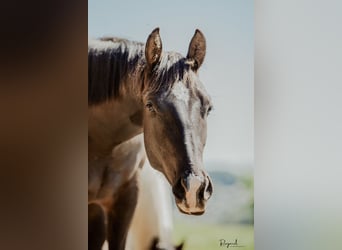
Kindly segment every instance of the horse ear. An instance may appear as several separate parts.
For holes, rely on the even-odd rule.
[[[196,70],[202,65],[206,52],[206,42],[205,38],[203,34],[200,30],[196,29],[195,33],[191,40],[188,51],[187,58],[194,61],[194,64],[193,69]]]
[[[159,28],[155,28],[149,36],[147,40],[145,50],[145,54],[146,60],[148,65],[152,68],[158,63],[161,57],[162,49],[162,42],[159,33]]]

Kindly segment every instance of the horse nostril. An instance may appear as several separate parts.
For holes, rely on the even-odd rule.
[[[213,190],[212,182],[211,181],[208,175],[206,179],[206,184],[204,190],[204,194],[203,198],[206,200],[207,200],[211,197]]]
[[[180,181],[182,186],[186,192],[189,191],[190,188],[189,183],[187,179],[181,178],[181,180]]]
[[[185,196],[185,188],[184,183],[182,178],[179,178],[175,185],[173,186],[172,190],[174,195],[177,199],[182,200]]]

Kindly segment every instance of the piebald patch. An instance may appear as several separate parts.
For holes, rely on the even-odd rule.
[[[189,89],[181,82],[176,82],[178,83],[175,83],[172,89],[172,93],[176,99],[183,101],[186,103],[190,102],[189,101],[190,95]]]

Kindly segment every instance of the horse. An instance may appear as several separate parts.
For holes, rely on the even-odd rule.
[[[146,156],[144,152],[143,145],[142,135],[138,135],[118,145],[111,151],[111,155],[96,162],[88,166],[88,173],[89,177],[88,184],[88,249],[101,249],[104,242],[107,239],[111,247],[110,250],[114,249],[113,245],[113,241],[120,247],[116,249],[124,249],[124,242],[120,242],[126,238],[127,232],[121,229],[128,227],[131,216],[130,212],[136,203],[138,186],[138,169],[143,166]],[[127,209],[128,213],[124,213]]]
[[[88,46],[88,225],[88,249],[100,249],[107,238],[109,250],[124,250],[129,226],[132,219],[138,196],[136,165],[143,166],[143,160],[139,153],[144,145],[137,140],[129,140],[142,133],[146,154],[153,168],[163,173],[172,188],[176,204],[180,212],[191,215],[200,215],[204,213],[206,204],[213,192],[213,186],[210,178],[204,168],[202,157],[207,135],[207,117],[212,108],[211,98],[199,78],[198,71],[204,60],[206,49],[206,42],[203,33],[197,29],[191,40],[186,58],[177,52],[166,52],[162,50],[162,41],[157,27],[149,35],[145,44],[118,38],[107,37],[96,40],[90,40]],[[123,158],[131,160],[122,163]]]
[[[145,158],[143,167],[138,169],[138,187],[139,191],[138,195],[138,199],[133,218],[130,226],[126,243],[126,250],[157,250],[161,249],[166,250],[181,250],[183,246],[183,242],[177,246],[172,245],[173,220],[171,199],[169,190],[165,179],[162,174],[152,168],[147,160]],[[106,241],[102,247],[102,250],[108,250],[108,244]]]

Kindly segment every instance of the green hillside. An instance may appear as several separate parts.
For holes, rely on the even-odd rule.
[[[218,225],[196,224],[197,223],[189,224],[184,223],[179,221],[175,223],[174,238],[174,242],[179,243],[185,240],[185,250],[210,250],[227,249],[227,246],[220,246],[220,240],[226,240],[226,242],[234,242],[237,238],[238,245],[242,247],[237,248],[230,246],[230,249],[254,250],[254,231],[252,225],[243,225],[239,224],[235,225]]]

